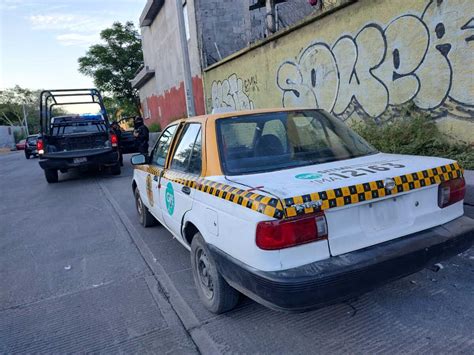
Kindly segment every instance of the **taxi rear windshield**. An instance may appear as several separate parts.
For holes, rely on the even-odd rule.
[[[225,175],[234,175],[265,172],[347,159],[373,154],[378,152],[358,135],[336,118],[325,112],[317,110],[305,110],[301,111],[294,111],[248,115],[222,119],[216,121],[221,162]]]

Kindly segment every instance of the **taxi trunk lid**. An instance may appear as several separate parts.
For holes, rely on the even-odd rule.
[[[321,209],[325,211],[329,232],[328,241],[331,255],[339,255],[410,234],[445,223],[463,214],[462,202],[442,209],[438,207],[438,184],[444,180],[460,177],[462,173],[456,162],[440,158],[399,155],[379,153],[358,158],[322,164],[258,174],[235,176],[230,178],[240,184],[272,194],[280,199],[284,207],[286,218],[311,213]],[[389,186],[393,181],[394,187]]]

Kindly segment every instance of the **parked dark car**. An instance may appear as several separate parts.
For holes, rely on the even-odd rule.
[[[31,135],[27,137],[25,145],[25,155],[26,159],[30,159],[31,156],[37,156],[38,154],[37,147],[37,143],[38,135]]]
[[[25,148],[26,139],[23,139],[21,140],[15,145],[17,150],[24,150]]]
[[[126,117],[121,119],[118,123],[122,127],[122,131],[120,143],[122,154],[139,153],[139,148],[138,143],[136,139],[133,134],[134,133],[133,124],[133,117]],[[123,129],[123,127],[131,127],[133,128]]]

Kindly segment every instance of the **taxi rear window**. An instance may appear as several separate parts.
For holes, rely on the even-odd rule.
[[[264,172],[348,159],[376,153],[377,151],[359,136],[336,118],[325,112],[318,110],[305,110],[301,111],[278,112],[240,116],[216,120],[220,157],[223,170],[226,175],[234,175]]]

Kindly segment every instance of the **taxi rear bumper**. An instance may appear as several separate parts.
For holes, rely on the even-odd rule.
[[[229,284],[244,294],[267,307],[280,310],[299,312],[343,301],[362,294],[384,284],[419,271],[440,261],[458,254],[470,248],[474,240],[474,220],[463,216],[445,224],[383,243],[321,261],[286,270],[269,272],[255,269],[239,261],[211,245],[208,246],[220,272]]]

